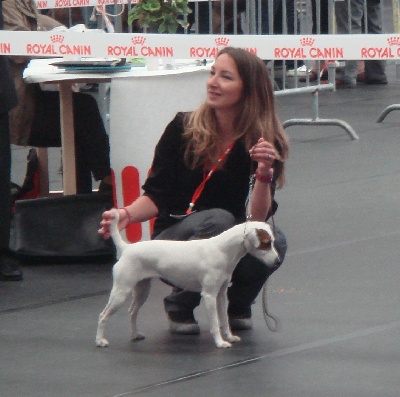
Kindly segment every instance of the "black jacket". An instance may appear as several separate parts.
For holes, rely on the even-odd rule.
[[[14,83],[9,70],[7,57],[3,56],[0,56],[0,113],[5,113],[12,109],[17,103],[17,94],[15,88]],[[0,0],[0,30],[3,30],[2,0]]]

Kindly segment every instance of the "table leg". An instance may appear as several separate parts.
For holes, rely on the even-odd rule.
[[[47,148],[43,147],[39,147],[37,148],[36,148],[38,160],[39,174],[39,192],[41,197],[45,197],[49,196],[49,184],[48,161],[48,153]]]
[[[71,82],[62,82],[59,84],[60,102],[61,128],[62,160],[63,166],[63,185],[64,195],[69,195],[76,194],[76,171],[75,148],[75,144],[73,116],[72,84]]]

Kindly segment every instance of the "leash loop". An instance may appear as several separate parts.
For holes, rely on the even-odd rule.
[[[262,304],[263,314],[264,320],[269,330],[273,332],[277,332],[280,328],[280,325],[278,319],[272,315],[270,313],[268,309],[267,302],[267,295],[268,279],[267,279],[264,284],[262,292]]]

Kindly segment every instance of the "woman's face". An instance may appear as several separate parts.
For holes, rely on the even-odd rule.
[[[207,102],[209,106],[217,110],[225,110],[234,109],[239,103],[242,97],[243,87],[243,83],[233,59],[227,54],[221,54],[216,60],[214,64],[211,68],[210,76],[207,82]]]

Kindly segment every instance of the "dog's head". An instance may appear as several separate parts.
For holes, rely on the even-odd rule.
[[[279,255],[275,248],[274,243],[274,235],[271,228],[268,224],[261,222],[247,222],[244,234],[244,242],[247,252],[254,256],[270,267],[275,266],[279,259]]]

